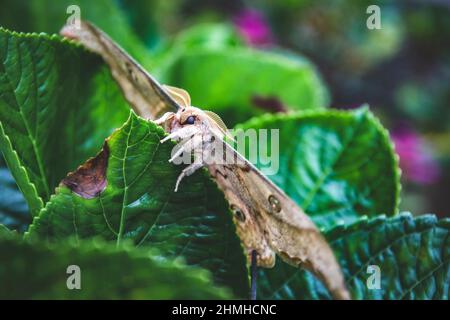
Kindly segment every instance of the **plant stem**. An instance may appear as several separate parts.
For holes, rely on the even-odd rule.
[[[251,254],[251,281],[250,296],[250,300],[256,300],[257,282],[257,251],[255,250],[253,250]]]

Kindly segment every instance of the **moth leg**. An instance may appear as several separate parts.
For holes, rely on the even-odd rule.
[[[183,144],[180,148],[181,149],[177,150],[169,160],[169,162],[172,162],[179,156],[183,153],[186,152],[196,151],[196,150],[202,143],[203,142],[201,136],[196,136],[196,135],[190,139]]]
[[[185,145],[184,145],[178,150],[177,150],[169,160],[168,162],[172,162],[179,156],[183,153],[187,151]]]
[[[176,140],[180,140],[191,136],[194,135],[199,132],[199,129],[197,127],[193,126],[189,126],[173,132],[171,133],[159,142],[163,143],[166,141],[171,139]]]
[[[181,174],[179,175],[176,183],[174,191],[177,192],[178,188],[180,183],[183,178],[191,175],[198,170],[202,168],[205,164],[202,162],[195,162],[190,165],[182,170]]]

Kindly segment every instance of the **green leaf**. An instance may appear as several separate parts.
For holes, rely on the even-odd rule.
[[[25,231],[31,221],[27,204],[21,192],[18,188],[11,174],[3,160],[3,159],[0,155],[0,227],[3,225],[8,228],[17,230],[21,232]]]
[[[291,114],[269,115],[254,119],[240,126],[240,128],[271,129],[279,129],[279,169],[277,173],[268,177],[279,186],[310,215],[316,224],[323,229],[328,229],[339,223],[350,223],[364,215],[371,217],[382,212],[393,216],[397,211],[400,189],[398,160],[387,132],[373,115],[365,108],[354,111],[314,111]],[[261,153],[256,165],[261,168],[274,156],[267,157],[265,151]],[[272,144],[267,147],[269,151]]]
[[[449,241],[450,219],[445,219],[438,221],[434,215],[425,215],[414,218],[409,214],[402,214],[393,218],[379,217],[371,219],[364,219],[347,226],[339,226],[330,231],[326,235],[342,267],[348,288],[351,292],[353,299],[415,299],[419,300],[438,299],[448,299],[450,275],[450,245]],[[263,273],[259,282],[260,298],[269,299],[331,299],[330,295],[318,280],[310,272],[285,265],[277,269],[278,273]],[[378,266],[380,270],[380,287],[369,289],[367,283],[374,284],[370,278],[374,272],[369,270],[368,266]]]
[[[27,242],[12,234],[0,232],[0,258],[2,262],[0,266],[0,299],[217,299],[230,298],[230,292],[222,288],[215,287],[210,280],[209,272],[196,268],[188,267],[179,261],[162,261],[155,252],[123,246],[119,248],[107,243],[86,241],[74,245],[73,242],[64,241],[55,245],[49,245],[37,242]],[[80,269],[80,290],[75,289],[69,290],[66,282],[72,283],[70,277],[76,274],[67,267],[77,265]]]
[[[166,58],[171,62],[162,66],[156,71],[162,82],[183,88],[190,93],[193,105],[219,113],[227,124],[231,126],[252,116],[262,114],[268,111],[279,111],[283,109],[308,109],[324,107],[328,106],[328,94],[314,67],[305,59],[298,57],[294,59],[280,54],[256,51],[251,49],[238,47],[221,48],[207,47],[205,48],[194,48],[175,53],[175,57]]]
[[[8,233],[8,234],[12,232],[12,231],[8,229],[5,225],[1,224],[0,225],[0,235],[7,233]]]
[[[130,27],[127,20],[122,11],[114,1],[106,0],[61,0],[57,1],[49,0],[36,0],[31,2],[27,0],[3,0],[2,7],[9,9],[0,11],[1,26],[10,29],[23,32],[43,32],[51,34],[57,34],[70,17],[75,17],[73,6],[75,5],[79,7],[81,19],[87,20],[95,24],[103,30],[111,37],[115,40],[134,57],[144,64],[148,66],[151,62],[148,51]]]
[[[86,52],[81,48],[56,36],[29,34],[20,34],[0,29],[0,148],[11,171],[19,187],[24,194],[32,214],[37,214],[62,178],[100,148],[103,140],[113,129],[125,121],[129,110],[119,90],[109,75],[109,70],[103,67],[98,57]]]
[[[176,36],[172,50],[173,51],[180,50],[178,51],[197,49],[201,48],[206,49],[226,49],[232,47],[244,46],[245,44],[243,40],[232,25],[226,24],[221,24],[205,23],[203,24],[197,24],[184,31]]]
[[[43,199],[39,196],[35,186],[31,181],[28,174],[27,169],[21,164],[21,160],[18,155],[16,151],[15,151],[9,138],[5,133],[5,131],[3,128],[2,122],[0,122],[0,149],[6,162],[7,163],[16,182],[23,195],[24,195],[31,213],[32,215],[36,214],[40,211],[43,206]]]
[[[248,281],[245,258],[226,202],[205,171],[201,171],[183,180],[178,193],[173,192],[176,180],[182,168],[168,163],[174,143],[161,144],[160,140],[166,133],[152,122],[145,121],[132,113],[128,121],[108,139],[107,145],[99,156],[107,155],[106,188],[99,196],[88,199],[84,198],[62,185],[34,221],[27,235],[31,237],[36,236],[56,241],[72,236],[79,238],[89,238],[97,236],[120,244],[125,238],[131,241],[137,246],[147,246],[158,249],[165,258],[169,259],[184,256],[188,264],[201,266],[211,271],[216,281],[233,289],[235,296],[243,297],[247,295]],[[86,175],[83,179],[90,181]]]

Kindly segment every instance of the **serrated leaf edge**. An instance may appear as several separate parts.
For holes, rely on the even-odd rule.
[[[10,165],[14,165],[18,168],[17,172],[14,172],[10,169],[13,176],[17,182],[15,174],[20,174],[27,182],[27,186],[22,186],[17,184],[20,190],[24,196],[26,200],[29,207],[30,213],[32,217],[37,216],[40,210],[44,207],[44,203],[43,199],[39,196],[35,185],[30,179],[26,169],[21,163],[17,151],[13,147],[11,141],[9,137],[4,131],[2,123],[0,121],[0,144],[4,147],[0,150],[4,153],[9,153],[14,163]],[[24,188],[30,188],[29,192],[24,192]],[[8,161],[5,156],[5,160],[8,165]],[[4,143],[1,143],[2,139]],[[33,199],[30,198],[33,197]]]

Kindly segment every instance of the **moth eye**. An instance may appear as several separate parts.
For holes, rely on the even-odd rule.
[[[184,124],[194,124],[195,120],[195,116],[189,116],[186,120]]]
[[[272,209],[276,212],[280,212],[281,210],[281,204],[279,200],[273,195],[270,195],[268,199],[269,202]]]
[[[239,221],[244,222],[245,222],[246,218],[244,213],[238,208],[232,204],[231,209],[233,212],[235,216]]]

